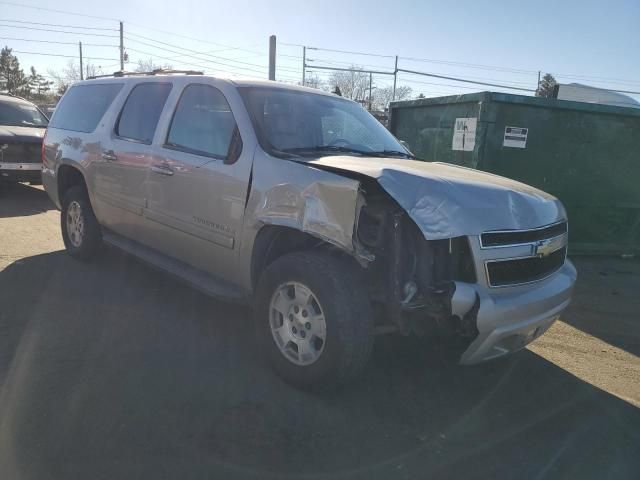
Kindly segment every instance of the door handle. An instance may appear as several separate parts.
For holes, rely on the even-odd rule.
[[[107,151],[103,151],[102,156],[103,159],[107,161],[117,161],[117,157],[112,149]]]
[[[162,175],[171,176],[175,173],[174,172],[170,167],[170,166],[163,164],[157,165],[159,164],[156,164],[151,166],[151,171]]]

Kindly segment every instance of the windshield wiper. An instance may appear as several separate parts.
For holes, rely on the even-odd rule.
[[[401,156],[405,158],[412,159],[413,159],[417,158],[413,155],[405,151],[393,150],[384,150],[382,151],[377,151],[369,152],[370,157],[371,156],[379,157],[390,156]]]
[[[310,153],[326,152],[351,153],[361,155],[367,155],[372,152],[365,151],[348,147],[332,145],[319,145],[317,146],[301,147],[282,149],[280,151],[287,153],[299,154]]]

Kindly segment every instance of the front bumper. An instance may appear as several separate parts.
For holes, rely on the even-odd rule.
[[[569,304],[577,275],[576,269],[568,258],[563,267],[550,277],[538,283],[519,287],[497,289],[479,285],[464,284],[475,289],[480,301],[476,324],[479,334],[461,356],[460,363],[469,365],[496,358],[521,349],[547,330]]]

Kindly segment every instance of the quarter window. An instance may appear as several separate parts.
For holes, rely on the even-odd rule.
[[[236,128],[236,123],[228,103],[222,93],[217,89],[208,85],[194,84],[186,87],[182,94],[175,111],[167,139],[166,146],[196,154],[209,156],[223,159],[227,158]]]
[[[118,136],[145,143],[151,143],[159,119],[172,86],[168,83],[145,83],[137,85],[133,88],[126,101],[119,118],[115,131]]]
[[[93,132],[118,93],[122,87],[122,84],[116,83],[110,83],[106,84],[80,85],[72,87],[63,97],[56,109],[49,125],[50,127],[81,132],[89,133]]]

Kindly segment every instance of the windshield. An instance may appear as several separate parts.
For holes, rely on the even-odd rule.
[[[314,156],[335,152],[342,154],[384,154],[409,156],[406,150],[382,124],[358,104],[338,97],[284,89],[247,87],[239,89],[249,112],[261,145],[266,151],[277,156],[289,155]]]
[[[10,102],[12,103],[0,103],[0,125],[13,126],[39,127],[46,128],[48,123],[46,116],[40,112],[36,106],[26,103]]]

